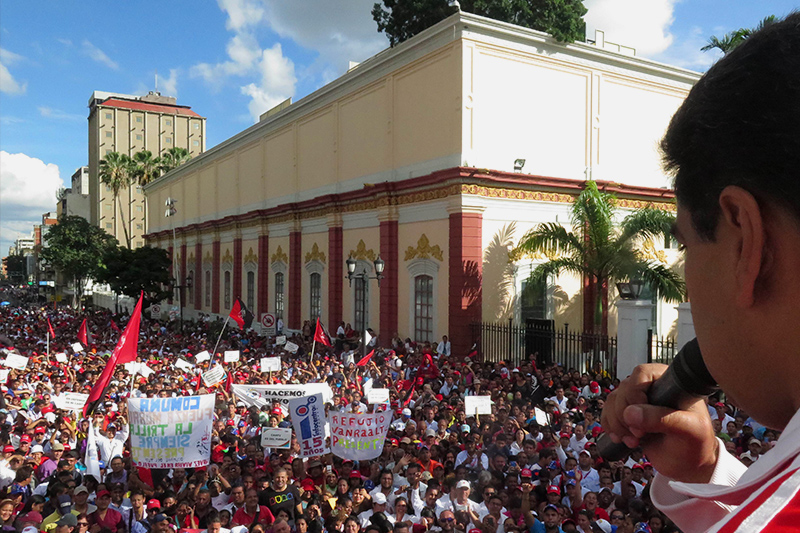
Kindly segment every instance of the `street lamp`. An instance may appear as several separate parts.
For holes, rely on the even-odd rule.
[[[177,252],[176,245],[176,235],[175,224],[173,221],[172,227],[173,271],[176,280],[180,274],[178,271]],[[168,218],[173,217],[178,213],[175,205],[178,201],[168,196],[165,202],[165,206],[166,208],[164,217]],[[181,330],[182,328],[182,311],[183,305],[179,298],[177,298],[180,307],[181,319]],[[175,299],[175,290],[178,286],[173,286],[173,299]]]
[[[191,271],[185,279],[183,285],[176,284],[177,280],[176,278],[172,278],[173,284],[173,290],[176,289],[179,291],[179,301],[178,299],[180,310],[180,328],[183,332],[183,312],[184,300],[183,289],[192,290],[193,286],[193,277]]]
[[[642,279],[634,279],[628,282],[621,282],[616,284],[620,298],[624,300],[639,300],[645,285]]]
[[[362,332],[363,354],[366,357],[367,349],[366,312],[366,290],[368,281],[372,279],[377,280],[379,288],[385,267],[385,262],[378,256],[373,262],[376,275],[371,277],[365,267],[362,272],[356,273],[357,261],[350,256],[346,261],[347,273],[348,282],[351,287],[354,279],[359,280],[363,283],[362,290],[360,295],[361,319],[360,327]]]

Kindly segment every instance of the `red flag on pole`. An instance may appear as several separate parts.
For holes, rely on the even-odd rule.
[[[55,334],[54,329],[48,317],[47,320],[48,327],[51,338],[55,338]]]
[[[316,329],[315,328],[314,340],[328,347],[332,346],[331,340],[330,336],[324,326],[321,322],[319,318],[317,318]]]
[[[85,318],[84,318],[79,330],[77,338],[84,346],[89,346],[88,333],[87,322]]]
[[[111,328],[117,332],[118,333],[120,333],[120,330],[115,321],[112,319],[110,322]]]
[[[241,298],[237,298],[233,306],[229,315],[239,326],[242,330],[250,328],[253,322],[254,316],[241,300]]]
[[[374,349],[368,353],[366,356],[356,363],[356,366],[366,366],[367,364],[373,356],[374,354]]]
[[[93,410],[95,405],[100,401],[105,390],[113,375],[117,365],[127,363],[135,360],[137,355],[143,295],[142,293],[130,319],[101,375],[96,382],[90,393],[89,397],[83,411],[84,418]]]

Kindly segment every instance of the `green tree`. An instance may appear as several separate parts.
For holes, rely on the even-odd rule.
[[[583,17],[587,11],[582,0],[461,0],[461,9],[467,12],[549,33],[560,42],[582,41],[585,37],[585,24]],[[372,15],[378,26],[378,31],[386,34],[392,46],[401,43],[456,12],[458,8],[449,4],[448,0],[384,0],[373,5]]]
[[[134,154],[132,159],[133,163],[132,169],[132,179],[142,186],[146,185],[161,175],[161,168],[162,162],[160,157],[153,157],[152,151],[144,150]]]
[[[27,278],[27,262],[25,256],[20,254],[13,254],[3,258],[3,263],[5,264],[7,276],[10,281],[16,283],[23,283]]]
[[[778,18],[773,14],[761,20],[755,29],[745,28],[741,28],[735,31],[727,33],[720,38],[715,36],[711,36],[707,44],[701,48],[701,51],[708,51],[714,49],[719,49],[725,54],[730,52],[742,43],[754,33],[773,23],[777,22]]]
[[[91,224],[83,217],[75,216],[65,216],[60,219],[58,224],[52,226],[44,238],[46,243],[41,252],[41,257],[67,278],[72,280],[74,285],[74,293],[73,306],[77,308],[81,300],[86,281],[90,279],[96,279],[102,267],[102,258],[107,251],[117,246],[117,240],[113,237],[98,227]]]
[[[191,156],[186,148],[174,147],[163,153],[160,158],[161,162],[160,169],[164,174],[182,165],[190,160]]]
[[[103,266],[98,274],[98,281],[108,284],[115,293],[124,294],[137,300],[143,290],[147,304],[161,301],[170,296],[170,260],[166,250],[148,246],[132,249],[117,247],[107,250],[103,257]]]
[[[127,247],[131,248],[131,237],[125,222],[120,195],[121,191],[130,187],[132,180],[132,176],[134,169],[134,165],[132,160],[128,155],[117,152],[110,152],[99,163],[99,175],[100,181],[111,189],[114,199],[118,202],[120,214]],[[114,221],[116,235],[116,229],[117,217],[115,214]]]
[[[656,261],[646,259],[637,249],[643,240],[662,237],[669,232],[674,220],[673,214],[651,207],[640,209],[627,216],[620,225],[615,225],[615,199],[613,195],[599,191],[595,182],[587,181],[584,189],[573,204],[571,211],[572,232],[557,223],[542,223],[525,234],[511,254],[512,259],[543,253],[550,259],[534,268],[529,280],[530,284],[545,284],[550,276],[568,273],[589,281],[585,295],[594,316],[584,318],[584,331],[608,333],[608,306],[603,304],[603,292],[611,283],[639,279],[666,301],[679,302],[685,298],[685,286],[681,277],[667,266]]]

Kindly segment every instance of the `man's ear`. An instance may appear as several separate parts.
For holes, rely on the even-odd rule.
[[[723,227],[718,229],[718,237],[730,241],[734,253],[735,301],[742,307],[750,307],[755,303],[757,283],[761,275],[766,242],[763,212],[755,197],[743,188],[736,186],[727,186],[720,195],[719,202],[721,211],[720,222]]]

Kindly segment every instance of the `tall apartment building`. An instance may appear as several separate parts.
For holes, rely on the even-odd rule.
[[[88,166],[82,166],[75,171],[71,178],[71,187],[60,189],[57,196],[57,214],[58,218],[65,216],[79,216],[89,220],[91,217],[91,213],[89,197],[89,171]]]
[[[205,119],[195,112],[188,106],[177,105],[176,98],[165,96],[152,92],[144,96],[137,96],[95,91],[89,100],[89,136],[88,167],[91,222],[115,236],[122,245],[126,242],[126,229],[130,236],[131,247],[144,246],[144,236],[147,232],[147,207],[142,188],[135,184],[120,191],[119,200],[115,199],[110,188],[99,182],[99,162],[109,153],[114,151],[132,156],[143,150],[150,150],[155,158],[174,147],[186,148],[193,158],[205,151],[206,137]]]

